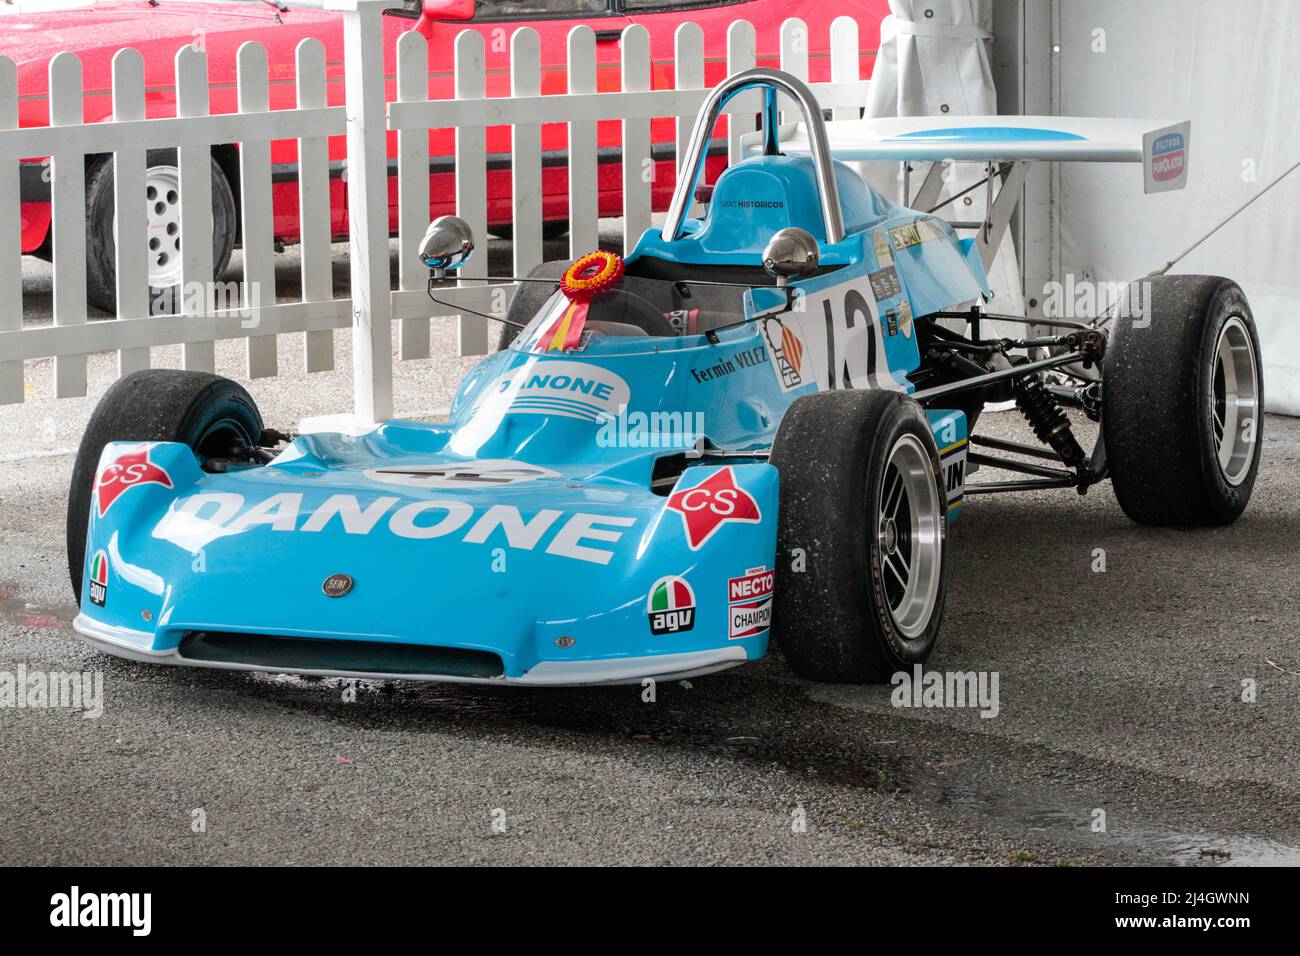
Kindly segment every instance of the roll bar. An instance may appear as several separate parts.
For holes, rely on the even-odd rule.
[[[690,172],[679,176],[661,233],[663,241],[672,242],[679,238],[703,168],[707,145],[720,112],[734,96],[752,88],[764,88],[765,98],[763,116],[765,155],[779,155],[778,124],[778,93],[785,93],[799,105],[807,131],[821,200],[826,242],[832,244],[842,241],[844,235],[843,214],[820,106],[810,88],[796,77],[786,72],[767,68],[754,68],[733,75],[715,87],[702,105],[693,128],[686,154],[686,162],[678,167]]]

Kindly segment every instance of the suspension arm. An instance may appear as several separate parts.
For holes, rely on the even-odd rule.
[[[992,372],[958,381],[935,386],[913,393],[912,398],[921,403],[925,403],[944,396],[980,388],[995,383],[1013,379],[1044,370],[1051,369],[1083,360],[1088,357],[1083,351],[1066,353]]]

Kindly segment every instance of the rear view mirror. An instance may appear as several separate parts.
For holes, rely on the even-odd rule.
[[[762,257],[764,269],[777,280],[778,285],[785,285],[789,280],[806,277],[816,272],[819,265],[819,249],[817,241],[808,231],[797,227],[788,227],[778,231],[767,244]]]
[[[454,271],[468,259],[475,246],[471,228],[462,218],[448,215],[440,217],[431,223],[419,247],[419,257],[439,278],[449,271]]]

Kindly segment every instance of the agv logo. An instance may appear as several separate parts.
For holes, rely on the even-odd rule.
[[[649,592],[647,603],[647,612],[651,634],[660,635],[688,631],[693,628],[696,608],[694,591],[685,579],[677,576],[667,576],[656,582]]]
[[[108,559],[105,551],[101,549],[96,552],[92,559],[90,567],[90,581],[89,596],[92,603],[101,607],[105,606],[108,588]]]

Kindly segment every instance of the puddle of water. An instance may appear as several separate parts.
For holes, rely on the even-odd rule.
[[[18,626],[57,629],[69,625],[78,612],[74,606],[52,606],[30,602],[21,597],[13,586],[0,583],[0,622],[11,623]]]
[[[978,780],[949,772],[943,775],[908,774],[904,789],[940,804],[973,811],[1004,827],[1067,839],[1085,848],[1107,841],[1122,847],[1143,850],[1170,864],[1184,866],[1300,866],[1300,845],[1251,836],[1180,830],[1143,821],[1129,823],[1108,819],[1106,833],[1092,832],[1093,809],[1053,795],[1001,789],[983,778]]]

